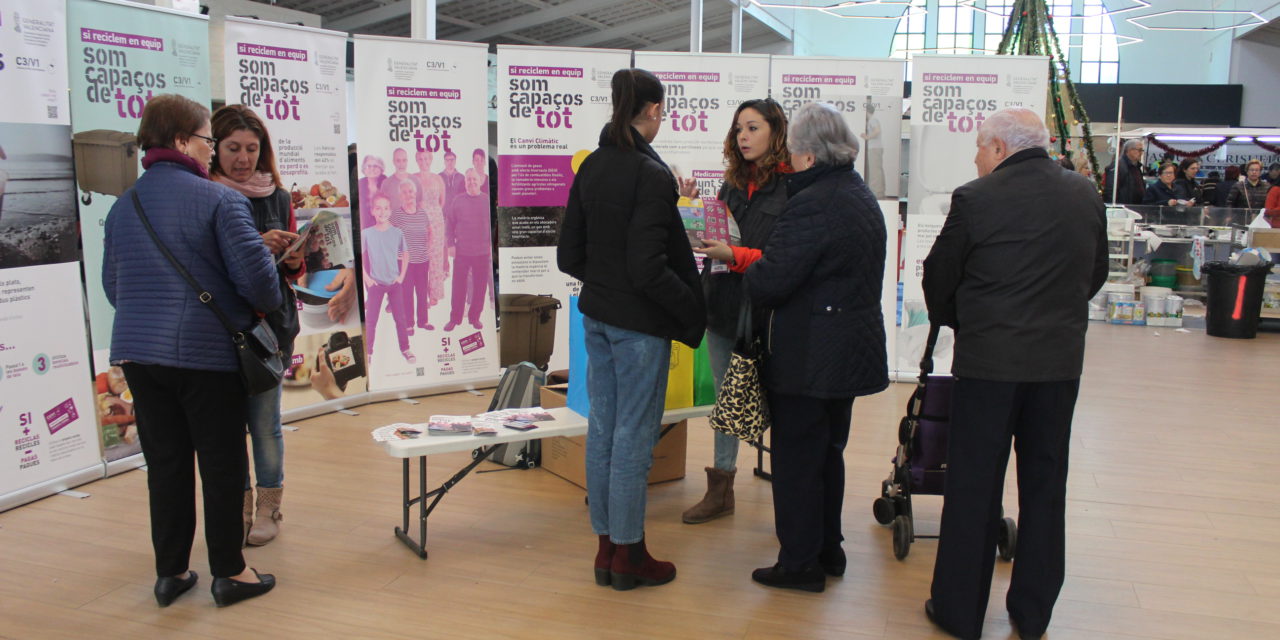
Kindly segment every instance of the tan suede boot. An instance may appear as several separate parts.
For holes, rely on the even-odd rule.
[[[252,489],[247,489],[244,493],[242,512],[243,527],[242,540],[242,546],[245,546],[253,522],[254,510],[254,497]]]
[[[247,544],[253,546],[262,546],[272,541],[279,534],[279,527],[278,522],[284,518],[279,509],[281,504],[283,488],[269,488],[257,487],[256,514],[253,525],[247,537]]]
[[[702,500],[687,510],[682,515],[683,523],[692,524],[702,523],[734,512],[735,502],[733,486],[736,471],[725,471],[710,467],[704,468],[707,474],[708,486],[706,493]]]

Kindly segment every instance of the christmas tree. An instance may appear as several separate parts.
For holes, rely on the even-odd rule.
[[[1090,121],[1071,79],[1066,55],[1060,44],[1045,0],[1014,0],[1008,23],[997,51],[1003,55],[1049,55],[1049,111],[1046,120],[1051,132],[1051,142],[1056,143],[1061,154],[1069,158],[1077,151],[1070,148],[1071,126],[1078,125],[1082,126],[1083,146],[1096,183],[1101,187],[1101,175],[1094,150]]]

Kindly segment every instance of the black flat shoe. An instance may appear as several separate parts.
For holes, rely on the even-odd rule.
[[[255,569],[251,569],[259,579],[258,583],[243,582],[227,578],[214,578],[211,590],[215,603],[219,607],[226,607],[241,601],[262,595],[272,590],[276,583],[273,574],[261,574]]]
[[[814,566],[808,569],[799,571],[786,571],[779,563],[773,566],[756,569],[752,573],[752,579],[757,582],[771,587],[802,590],[812,592],[821,592],[825,590],[825,575],[820,567]]]
[[[931,623],[947,634],[959,638],[964,638],[964,636],[956,633],[940,622],[936,616],[933,600],[927,599],[924,606],[926,616]],[[978,636],[972,637],[976,640]]]
[[[819,564],[826,575],[834,577],[838,577],[843,576],[846,570],[847,560],[845,553],[841,547],[838,546],[825,550],[819,555],[818,560]]]
[[[1024,626],[1020,624],[1016,618],[1011,613],[1009,619],[1013,630],[1020,640],[1037,640],[1043,637],[1044,633],[1037,633],[1024,630]]]
[[[157,578],[154,588],[154,594],[158,604],[162,608],[168,606],[180,596],[190,590],[196,583],[199,575],[194,571],[189,571],[189,577],[185,579],[169,576]]]

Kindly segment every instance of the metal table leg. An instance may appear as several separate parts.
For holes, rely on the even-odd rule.
[[[408,458],[403,460],[402,473],[403,502],[402,507],[402,525],[395,528],[395,534],[398,539],[423,559],[427,558],[426,542],[427,538],[427,519],[446,493],[499,448],[495,444],[481,448],[481,453],[468,464],[440,486],[427,492],[426,456],[419,456],[418,496],[410,498],[410,462]],[[410,510],[414,504],[418,505],[418,515],[419,523],[418,540],[408,534]]]

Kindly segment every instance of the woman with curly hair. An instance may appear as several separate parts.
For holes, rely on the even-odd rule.
[[[725,172],[723,185],[717,197],[727,205],[739,234],[732,238],[732,245],[763,249],[775,223],[785,207],[787,196],[784,177],[791,170],[787,162],[787,119],[779,104],[771,99],[747,100],[738,106],[724,144]],[[742,275],[735,273],[713,273],[707,268],[701,275],[708,314],[706,339],[713,376],[718,392],[738,335],[742,300]],[[704,498],[681,515],[684,523],[699,524],[733,512],[735,504],[733,487],[739,446],[738,438],[717,431],[714,435],[714,465],[706,468],[708,484]]]

